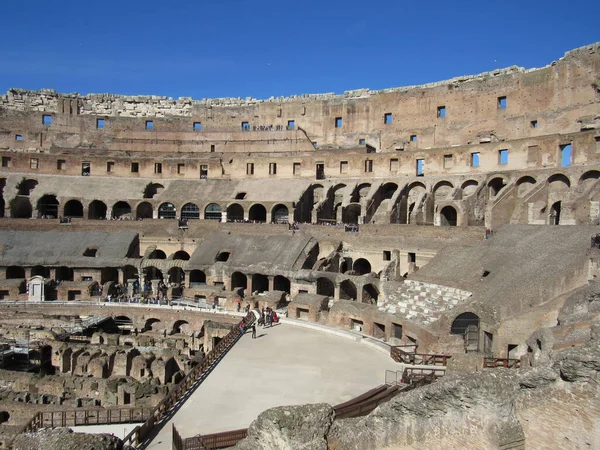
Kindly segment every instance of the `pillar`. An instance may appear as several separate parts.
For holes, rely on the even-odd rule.
[[[334,285],[334,300],[336,301],[340,300],[340,284],[342,283],[337,283],[337,281]]]
[[[363,301],[363,289],[364,285],[363,285],[358,286],[357,284],[357,296],[356,300],[358,303],[362,303]]]
[[[247,286],[245,295],[248,296],[252,295],[252,274],[246,274],[247,278]]]
[[[226,223],[227,221],[227,212],[226,210],[221,212],[221,223]]]
[[[269,291],[273,291],[274,289],[274,276],[268,276],[268,289]]]
[[[269,210],[267,210],[266,213],[266,223],[271,223],[272,221],[272,212]]]

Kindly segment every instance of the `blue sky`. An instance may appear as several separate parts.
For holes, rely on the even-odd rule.
[[[61,92],[139,94],[195,97],[265,97],[309,93],[338,92],[366,87],[373,89],[419,84],[515,65],[537,68],[559,58],[568,50],[600,40],[598,2],[585,0],[533,2],[529,1],[408,1],[307,0],[292,2],[265,0],[170,0],[95,0],[1,0],[0,12],[3,18],[0,42],[0,93],[14,87],[30,89],[51,88]]]

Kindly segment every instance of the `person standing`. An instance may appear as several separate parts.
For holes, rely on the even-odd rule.
[[[256,337],[256,326],[253,322],[252,327],[252,339],[255,339]]]

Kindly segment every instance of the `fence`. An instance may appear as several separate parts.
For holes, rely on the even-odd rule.
[[[446,366],[448,361],[452,357],[448,355],[438,354],[426,354],[416,353],[416,347],[414,352],[407,352],[402,349],[401,346],[390,346],[390,355],[393,360],[400,363],[416,365],[425,365]]]
[[[497,358],[489,357],[483,357],[483,368],[495,368],[499,367],[510,368],[521,368],[521,360],[519,359]]]

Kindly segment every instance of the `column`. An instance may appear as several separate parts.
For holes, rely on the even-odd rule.
[[[268,276],[268,289],[269,291],[273,291],[274,289],[274,276]]]
[[[246,289],[245,296],[249,296],[252,295],[252,274],[246,274],[247,278],[247,285]]]

